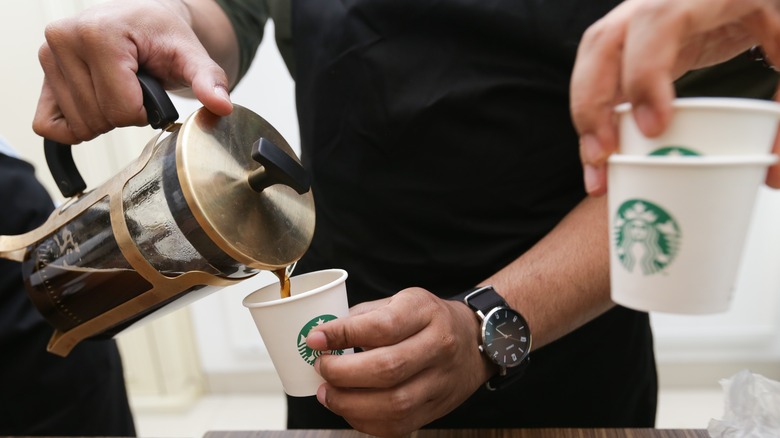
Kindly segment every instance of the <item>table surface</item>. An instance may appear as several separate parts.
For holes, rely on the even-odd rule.
[[[708,432],[702,429],[551,429],[464,429],[442,430],[423,430],[412,433],[409,438],[566,438],[709,438]],[[275,431],[212,431],[205,434],[203,438],[358,438],[370,436],[353,430],[277,430]]]

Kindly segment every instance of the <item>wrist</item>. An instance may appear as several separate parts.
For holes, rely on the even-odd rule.
[[[469,363],[477,364],[473,369],[478,371],[475,375],[478,380],[478,386],[483,385],[490,379],[497,375],[500,370],[499,366],[482,353],[479,347],[481,343],[481,328],[482,322],[475,312],[462,301],[455,301],[453,300],[463,326],[468,328],[467,342],[469,343]]]

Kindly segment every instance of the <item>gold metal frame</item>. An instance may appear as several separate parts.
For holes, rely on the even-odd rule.
[[[28,233],[12,236],[0,236],[0,258],[23,262],[27,247],[43,239],[69,222],[107,196],[109,200],[111,226],[120,251],[134,270],[152,285],[151,289],[65,332],[55,329],[47,347],[48,351],[60,356],[67,356],[76,345],[83,340],[99,334],[105,330],[132,318],[145,310],[152,308],[195,286],[227,286],[236,283],[242,279],[229,279],[220,277],[201,271],[191,271],[175,277],[166,277],[149,264],[133,241],[126,223],[122,199],[122,191],[127,181],[140,172],[148,163],[164,132],[162,132],[149,141],[139,157],[113,178],[94,190],[78,195],[53,212],[44,224]],[[182,125],[174,124],[167,129],[174,136]]]

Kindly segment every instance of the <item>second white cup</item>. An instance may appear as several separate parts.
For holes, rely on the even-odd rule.
[[[774,155],[730,157],[647,157],[614,155],[609,158],[608,173],[609,185],[608,198],[611,241],[610,252],[611,295],[614,302],[637,310],[689,314],[721,313],[729,308],[746,237],[758,190],[765,176],[767,167],[777,159]]]

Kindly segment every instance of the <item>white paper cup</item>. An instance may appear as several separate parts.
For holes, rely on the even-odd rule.
[[[250,294],[243,300],[243,305],[249,309],[283,386],[285,392],[292,396],[315,396],[318,386],[325,381],[313,369],[314,360],[321,354],[306,346],[305,339],[308,333],[313,327],[337,318],[347,316],[349,311],[345,283],[347,272],[340,269],[329,269],[291,277],[291,297],[282,299],[280,295],[280,283],[273,283]],[[352,349],[347,350],[333,350],[325,354],[339,354],[351,353]]]
[[[615,303],[638,310],[686,314],[707,314],[727,311],[730,305],[737,273],[757,192],[765,177],[768,166],[777,160],[776,156],[649,157],[614,155],[609,158],[608,173],[609,185],[608,198],[609,210],[611,295]]]
[[[680,98],[673,102],[673,116],[670,126],[663,134],[655,138],[646,138],[638,128],[631,113],[629,104],[618,105],[615,110],[619,119],[619,153],[625,155],[701,155],[705,156],[718,155],[764,155],[770,153],[777,131],[780,114],[780,104],[773,102],[754,99],[732,98]]]

